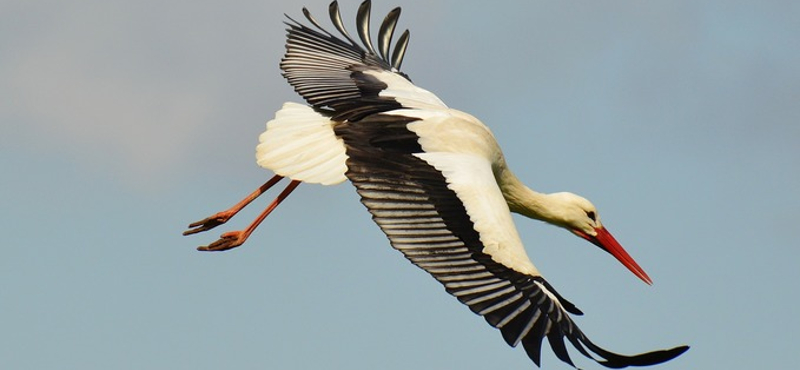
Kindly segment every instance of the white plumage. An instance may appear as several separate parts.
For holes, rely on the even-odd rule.
[[[650,278],[604,227],[594,206],[586,199],[571,193],[542,194],[529,189],[511,172],[490,129],[473,116],[448,107],[432,93],[416,86],[400,70],[410,35],[406,30],[391,50],[391,41],[401,9],[393,9],[380,25],[377,48],[371,43],[369,25],[370,2],[366,0],[358,9],[357,27],[361,45],[346,32],[335,0],[328,11],[341,38],[329,33],[303,8],[304,17],[317,29],[311,28],[289,18],[286,54],[280,64],[286,79],[311,106],[286,102],[259,139],[256,154],[257,163],[277,175],[232,208],[190,225],[186,235],[208,230],[223,223],[285,176],[292,181],[246,230],[224,233],[220,239],[200,250],[219,251],[240,246],[264,218],[302,182],[329,185],[348,180],[356,187],[361,199],[394,248],[441,283],[447,291],[498,330],[511,347],[521,343],[529,357],[539,366],[541,344],[546,337],[557,357],[573,365],[563,340],[567,339],[577,351],[607,367],[646,366],[670,360],[689,349],[685,346],[628,356],[610,352],[592,343],[568,316],[583,313],[554,290],[528,258],[510,213],[514,212],[562,227],[606,250],[649,285]]]
[[[259,136],[259,144],[256,148],[256,161],[260,166],[271,170],[278,175],[307,183],[331,185],[345,181],[346,162],[345,146],[341,139],[336,137],[332,127],[335,122],[306,105],[288,102],[276,114],[275,118],[267,123],[267,130]]]

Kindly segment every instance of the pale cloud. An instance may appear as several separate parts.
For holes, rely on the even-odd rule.
[[[277,62],[283,50],[283,10],[299,12],[299,6],[277,1],[238,2],[220,6],[211,2],[87,1],[72,4],[31,2],[14,4],[0,13],[0,53],[4,57],[0,67],[0,147],[15,147],[11,154],[21,159],[30,156],[56,157],[138,189],[158,188],[165,183],[177,181],[175,173],[197,162],[196,158],[210,155],[208,148],[225,135],[236,143],[227,143],[234,148],[255,143],[264,123],[291,92],[278,73]],[[327,1],[309,5],[320,11],[327,9]],[[217,155],[202,162],[219,160]],[[218,168],[220,163],[212,163],[209,167]]]
[[[154,13],[151,8],[130,3],[83,3],[72,6],[41,7],[18,4],[14,19],[9,19],[15,38],[1,37],[4,61],[0,69],[1,93],[5,97],[0,113],[4,134],[0,139],[19,148],[13,155],[21,157],[41,155],[55,157],[139,189],[156,188],[173,180],[169,175],[189,162],[193,148],[212,139],[199,137],[203,127],[213,126],[220,104],[220,78],[207,73],[209,60],[205,46],[214,30],[192,27],[208,18],[208,14],[188,15],[184,12]]]
[[[185,160],[191,147],[193,129],[209,117],[213,109],[213,97],[175,84],[162,82],[146,75],[115,75],[98,71],[84,55],[72,53],[67,47],[45,43],[18,59],[15,67],[7,69],[11,75],[3,78],[15,94],[13,110],[16,116],[28,123],[27,127],[38,140],[25,146],[35,151],[49,151],[58,156],[72,156],[75,161],[90,165],[135,185],[148,186],[147,181],[157,181]]]

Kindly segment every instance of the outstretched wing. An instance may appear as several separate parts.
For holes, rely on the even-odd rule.
[[[505,341],[512,346],[522,343],[529,357],[539,366],[542,341],[547,338],[555,354],[562,360],[573,365],[564,343],[564,337],[581,353],[605,366],[615,368],[650,365],[670,360],[685,351],[686,347],[629,356],[612,353],[593,344],[574,323],[568,313],[582,314],[576,307],[564,299],[541,277],[525,255],[505,201],[492,175],[490,162],[480,157],[453,153],[424,153],[416,134],[408,129],[408,124],[419,119],[393,112],[367,116],[357,122],[345,122],[335,127],[335,134],[344,140],[348,155],[346,176],[353,183],[374,220],[388,237],[392,245],[414,264],[426,271],[442,284],[448,292],[500,330]]]
[[[369,21],[370,1],[362,2],[357,15],[357,30],[361,44],[355,41],[344,28],[336,1],[329,7],[331,19],[341,38],[326,32],[305,8],[303,13],[316,30],[290,19],[286,54],[281,64],[284,75],[297,92],[318,112],[337,122],[328,125],[345,144],[347,169],[346,177],[355,185],[363,203],[395,248],[414,264],[431,274],[452,295],[499,330],[508,345],[522,344],[531,359],[539,365],[542,342],[546,337],[557,357],[572,365],[565,343],[565,338],[582,354],[608,367],[644,366],[664,362],[687,350],[687,346],[630,356],[609,352],[593,344],[572,321],[568,313],[582,314],[577,308],[562,297],[544,280],[526,256],[506,203],[495,180],[487,157],[459,151],[427,153],[421,148],[419,135],[408,126],[425,121],[432,111],[441,113],[447,108],[435,95],[414,85],[399,70],[408,43],[408,32],[402,35],[391,53],[390,44],[400,9],[392,10],[379,28],[377,49],[370,39]]]
[[[335,0],[329,7],[329,14],[332,22],[342,38],[337,37],[325,30],[307,9],[303,9],[304,16],[317,28],[311,28],[288,17],[286,53],[280,64],[284,77],[304,99],[318,110],[328,113],[335,120],[358,120],[368,115],[401,108],[446,107],[435,95],[412,84],[406,75],[399,71],[408,45],[409,34],[407,30],[400,36],[392,52],[390,46],[401,8],[395,8],[384,19],[378,33],[378,48],[373,45],[370,36],[370,1],[364,1],[358,9],[356,25],[361,45],[352,38],[343,24],[338,5]]]

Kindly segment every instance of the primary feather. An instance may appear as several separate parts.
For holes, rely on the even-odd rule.
[[[535,194],[520,184],[507,168],[503,155],[489,129],[471,115],[449,108],[431,92],[416,86],[400,70],[410,35],[407,30],[400,36],[392,52],[391,42],[401,10],[391,10],[380,26],[375,47],[370,36],[370,1],[363,2],[356,13],[358,43],[350,36],[343,23],[336,1],[329,6],[329,16],[340,37],[327,32],[304,7],[303,13],[313,28],[289,18],[286,53],[280,64],[284,77],[311,107],[287,103],[268,124],[257,150],[258,163],[294,180],[330,184],[341,182],[346,177],[354,184],[364,204],[395,249],[442,284],[446,291],[501,331],[503,339],[512,347],[521,343],[530,358],[539,366],[542,341],[546,338],[558,358],[574,367],[563,340],[568,340],[577,351],[607,367],[646,366],[670,360],[689,348],[685,346],[630,356],[613,353],[592,343],[568,315],[583,313],[557,293],[532,264],[526,254],[509,212],[530,209],[521,196]],[[539,203],[560,204],[555,196],[540,195]],[[558,225],[560,221],[535,212],[532,216]]]

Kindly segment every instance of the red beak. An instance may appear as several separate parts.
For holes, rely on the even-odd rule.
[[[634,274],[649,285],[652,285],[652,280],[627,252],[623,248],[610,233],[604,227],[600,227],[595,229],[596,235],[595,237],[573,229],[573,233],[591,242],[597,246],[611,254]]]

